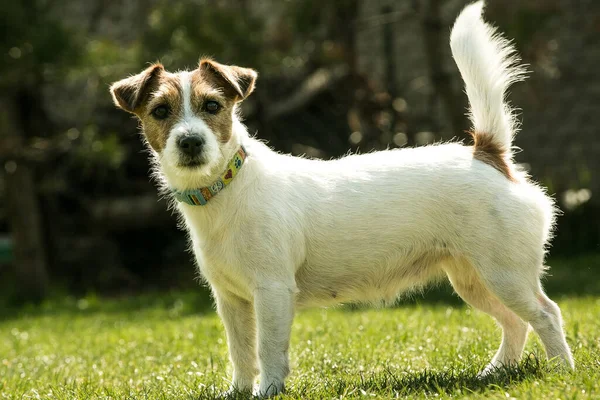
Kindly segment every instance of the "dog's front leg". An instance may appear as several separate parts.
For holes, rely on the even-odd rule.
[[[256,340],[256,326],[253,307],[251,303],[232,294],[228,293],[220,293],[215,291],[217,310],[223,322],[226,332],[229,352],[231,361],[233,365],[233,373],[232,390],[247,391],[252,391],[254,380],[258,371],[257,367]]]
[[[263,283],[256,289],[254,302],[258,331],[258,349],[260,372],[259,396],[271,396],[280,393],[284,390],[284,381],[289,372],[288,348],[294,311],[294,287],[277,282]]]

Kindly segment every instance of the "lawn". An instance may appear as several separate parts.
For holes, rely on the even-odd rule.
[[[342,398],[416,398],[433,397],[563,399],[600,398],[600,301],[597,278],[590,272],[598,270],[597,258],[584,259],[566,263],[547,279],[552,296],[562,308],[569,342],[574,352],[577,372],[567,372],[544,360],[542,347],[536,335],[530,335],[524,360],[518,368],[505,371],[495,378],[480,380],[475,375],[492,357],[500,342],[500,331],[490,317],[463,305],[444,288],[388,309],[341,308],[326,310],[309,310],[298,313],[294,323],[291,349],[292,369],[285,398],[321,399]],[[1,311],[0,316],[0,399],[196,399],[213,398],[228,387],[229,370],[224,332],[203,290],[140,295],[121,299],[103,299],[91,296],[50,301],[40,306]]]

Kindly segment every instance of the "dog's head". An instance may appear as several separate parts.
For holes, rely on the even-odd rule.
[[[252,69],[223,65],[207,59],[203,59],[196,70],[173,73],[168,72],[159,64],[154,64],[139,74],[116,82],[110,88],[115,104],[126,111],[134,114],[140,119],[146,140],[155,153],[161,170],[169,182],[180,189],[208,184],[216,175],[220,174],[239,146],[241,139],[237,134],[240,130],[236,128],[239,123],[236,114],[236,105],[247,97],[253,91],[257,73]]]

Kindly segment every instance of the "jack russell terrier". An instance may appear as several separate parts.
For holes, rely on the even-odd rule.
[[[252,93],[258,73],[251,69],[225,65],[203,58],[195,71],[167,72],[160,63],[110,86],[115,105],[139,117],[154,161],[155,174],[163,190],[169,193],[184,221],[201,275],[209,283],[225,328],[233,370],[232,390],[251,390],[259,373],[258,395],[269,396],[282,392],[289,371],[288,350],[294,310],[307,306],[323,306],[351,302],[394,302],[401,293],[447,275],[457,294],[472,306],[494,316],[504,331],[499,350],[482,373],[487,374],[502,366],[519,362],[530,324],[541,338],[549,358],[559,358],[572,368],[572,355],[564,335],[560,309],[544,292],[539,278],[544,274],[544,257],[553,228],[556,208],[545,191],[515,166],[511,149],[518,122],[504,97],[510,84],[523,79],[524,70],[520,67],[513,47],[482,19],[482,1],[466,7],[455,22],[450,39],[452,53],[464,81],[470,105],[473,145],[450,143],[353,155],[330,161],[314,160],[277,153],[249,134],[238,116],[238,104]]]

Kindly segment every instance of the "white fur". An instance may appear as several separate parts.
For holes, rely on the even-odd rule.
[[[470,115],[474,130],[492,135],[502,146],[506,151],[510,151],[513,137],[517,130],[517,122],[513,111],[504,100],[508,87],[513,83],[524,79],[525,68],[518,65],[519,58],[510,42],[497,33],[495,28],[483,22],[482,17],[483,0],[466,7],[457,19],[451,33],[450,42],[453,55],[464,81],[471,108]]]
[[[195,118],[195,114],[192,110],[191,103],[192,94],[191,83],[191,76],[190,72],[184,71],[186,72],[182,72],[180,76],[182,89],[183,109],[183,121],[189,121],[194,118]]]
[[[324,306],[347,302],[393,302],[400,294],[447,274],[458,294],[475,307],[495,316],[503,329],[503,343],[485,373],[501,365],[518,362],[530,323],[540,336],[550,357],[562,357],[570,367],[574,364],[562,331],[560,309],[546,297],[540,284],[545,248],[553,223],[553,203],[540,188],[523,177],[518,183],[510,181],[495,168],[473,158],[472,148],[458,143],[349,156],[333,161],[310,160],[276,153],[249,135],[235,117],[232,139],[216,151],[210,150],[213,166],[209,171],[177,171],[171,160],[170,140],[158,163],[167,187],[181,189],[206,185],[216,179],[242,142],[248,153],[247,161],[231,184],[202,207],[177,204],[189,233],[200,271],[212,289],[226,329],[233,368],[233,387],[244,390],[252,387],[256,374],[260,370],[260,395],[280,393],[288,372],[288,345],[294,310],[303,306]],[[467,7],[458,19],[452,34],[452,51],[466,83],[475,128],[492,136],[509,150],[515,125],[503,98],[506,87],[520,75],[508,57],[514,50],[480,19],[481,3]],[[197,117],[186,115],[185,125],[208,129]]]

